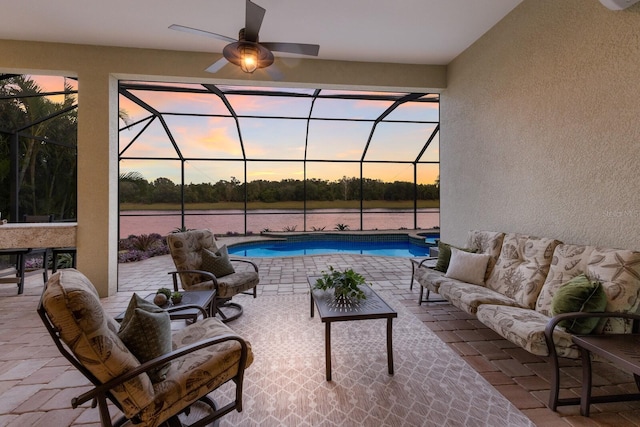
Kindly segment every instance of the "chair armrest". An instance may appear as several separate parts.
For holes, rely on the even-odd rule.
[[[72,399],[72,407],[75,408],[80,405],[99,396],[104,395],[112,389],[137,376],[177,358],[208,347],[228,341],[236,341],[240,343],[241,349],[241,355],[238,370],[239,374],[244,371],[248,355],[248,349],[246,341],[237,335],[229,334],[225,334],[206,339],[180,348],[144,363],[136,368],[93,388],[77,397]]]
[[[195,309],[199,310],[202,314],[204,319],[205,318],[209,317],[208,313],[207,312],[203,307],[193,304],[184,304],[186,305],[176,306],[172,306],[166,309],[165,310],[170,313],[172,312],[184,310],[189,309]]]
[[[437,257],[427,257],[423,259],[418,263],[417,263],[416,268],[422,267],[423,265],[426,261],[436,260],[439,258]],[[431,267],[424,267],[427,268],[433,268]],[[417,262],[417,260],[416,261],[413,262]]]
[[[186,273],[199,274],[207,277],[213,281],[214,286],[217,291],[218,287],[218,282],[216,276],[212,273],[207,271],[199,270],[182,270],[180,271],[171,271],[167,274],[172,275],[174,287],[174,291],[179,291],[178,287],[177,276],[182,273]]]
[[[251,264],[256,272],[258,272],[258,267],[253,261],[245,259],[234,258],[230,258],[230,261],[235,262],[242,262],[246,263]]]

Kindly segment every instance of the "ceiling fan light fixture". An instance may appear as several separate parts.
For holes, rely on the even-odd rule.
[[[253,73],[257,69],[259,65],[258,58],[258,51],[254,45],[250,44],[243,44],[239,46],[240,56],[240,66],[243,72],[248,73]]]
[[[223,57],[204,70],[213,73],[217,72],[227,63],[231,63],[241,68],[243,72],[251,74],[258,69],[269,67],[274,61],[273,51],[313,56],[318,56],[319,46],[308,44],[281,42],[260,43],[258,35],[266,10],[250,0],[246,0],[245,28],[240,29],[237,40],[223,35],[180,25],[172,24],[169,28],[175,30],[211,37],[230,42],[222,50]],[[640,0],[626,0],[630,1],[640,1]]]

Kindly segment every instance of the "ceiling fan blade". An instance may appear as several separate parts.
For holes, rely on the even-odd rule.
[[[228,60],[226,58],[222,57],[207,68],[206,67],[205,71],[211,73],[216,73],[226,65],[228,64]]]
[[[224,41],[231,42],[235,42],[238,40],[223,35],[193,28],[176,24],[172,24],[167,28],[174,30],[185,32],[192,34],[216,38]]]
[[[246,4],[245,37],[245,40],[253,42],[257,42],[259,32],[266,10],[254,3],[249,0],[247,0]]]
[[[263,70],[268,74],[271,79],[272,80],[277,81],[281,81],[285,78],[284,77],[283,73],[274,65],[261,69]]]
[[[260,43],[260,45],[272,51],[291,53],[313,56],[317,56],[319,52],[319,45],[311,44],[290,43],[270,42]]]

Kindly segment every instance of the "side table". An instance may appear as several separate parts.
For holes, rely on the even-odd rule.
[[[211,317],[215,315],[214,301],[216,290],[186,291],[182,292],[183,297],[181,302],[177,304],[169,303],[162,307],[168,310],[171,320],[178,320],[183,319],[195,322],[202,311],[198,308],[201,308]],[[156,293],[152,293],[145,296],[144,299],[153,302]],[[114,317],[116,321],[121,322],[124,316],[125,312],[123,312]]]
[[[611,362],[616,366],[633,374],[637,386],[640,391],[640,334],[606,334],[602,335],[582,335],[572,336],[572,340],[580,349],[583,369],[582,390],[580,401],[580,414],[588,418],[591,403],[618,402],[636,400],[640,400],[640,393],[618,394],[599,396],[591,396],[592,377],[591,354],[597,355]]]

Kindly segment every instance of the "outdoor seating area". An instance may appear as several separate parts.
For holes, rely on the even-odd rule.
[[[399,314],[394,333],[395,375],[387,374],[384,345],[376,351],[377,360],[370,362],[390,381],[412,381],[411,377],[438,378],[439,371],[447,369],[437,357],[425,360],[418,364],[403,354],[403,335],[418,331],[437,338],[428,345],[443,354],[448,354],[435,343],[446,343],[446,351],[452,352],[446,359],[464,361],[464,366],[487,383],[496,396],[503,396],[535,425],[623,425],[640,423],[640,402],[591,404],[590,418],[581,417],[579,406],[563,406],[555,413],[546,407],[552,374],[548,357],[532,355],[478,322],[475,317],[447,303],[417,302],[418,287],[410,288],[411,267],[408,259],[393,257],[335,255],[254,259],[260,271],[260,284],[256,287],[258,298],[243,294],[234,297],[250,311],[228,324],[235,332],[255,327],[256,316],[264,316],[276,309],[273,298],[288,307],[299,307],[303,317],[308,319],[308,274],[318,274],[330,265],[340,268],[351,268],[362,273],[386,300],[393,301]],[[89,390],[90,383],[60,355],[35,311],[42,291],[42,277],[28,277],[24,295],[8,294],[0,311],[0,341],[4,350],[0,360],[0,425],[37,424],[38,420],[73,426],[99,425],[99,411],[86,403],[73,410],[70,400]],[[134,292],[144,295],[173,283],[167,272],[174,268],[171,256],[165,255],[138,262],[120,265],[120,281],[118,294],[99,300],[106,312],[114,316],[126,309]],[[254,420],[275,403],[259,392],[254,383],[267,374],[256,372],[270,355],[255,353],[255,363],[247,369],[243,412],[229,414],[221,419],[221,424],[239,422],[243,416]],[[319,348],[287,348],[288,356],[307,351],[318,356],[317,365],[309,372],[309,360],[302,364],[306,376],[310,376],[334,392],[357,380],[346,369],[344,361],[335,364],[333,382],[325,382],[322,332],[314,328],[313,336],[319,340]],[[606,363],[594,362],[593,367],[593,396],[612,390],[631,391],[636,387],[633,376]],[[582,368],[579,360],[561,359],[562,397],[580,397]],[[434,370],[424,373],[406,372],[409,366],[432,366]],[[334,357],[341,357],[339,328],[335,330]],[[513,425],[527,425],[509,410]],[[357,331],[366,322],[346,322]],[[183,321],[175,321],[171,328],[180,328]],[[495,400],[496,412],[505,406]],[[282,417],[296,416],[283,409]],[[412,319],[409,327],[401,323]],[[252,346],[261,344],[250,339]],[[289,317],[280,317],[279,324]]]
[[[83,274],[74,269],[65,269],[52,276],[46,286],[38,308],[38,312],[51,337],[64,357],[96,387],[72,399],[73,408],[91,401],[98,404],[101,425],[111,427],[113,415],[109,411],[108,398],[123,414],[114,424],[118,426],[129,420],[149,426],[180,425],[179,414],[187,410],[197,401],[211,407],[211,413],[203,416],[202,425],[209,424],[233,410],[242,410],[242,392],[244,369],[254,361],[250,345],[217,318],[208,317],[205,310],[201,321],[172,333],[170,314],[134,293],[120,327],[114,319],[105,313],[93,285]],[[236,392],[233,400],[219,408],[207,395],[229,381],[235,382]]]

